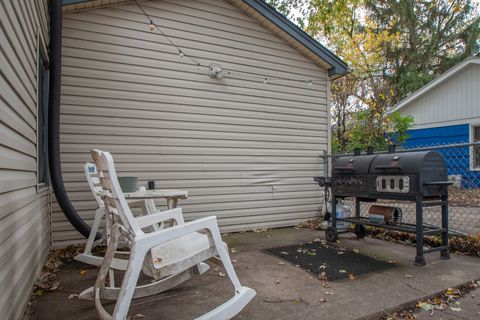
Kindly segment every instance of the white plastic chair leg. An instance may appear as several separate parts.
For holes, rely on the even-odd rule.
[[[88,264],[95,265],[100,265],[103,259],[103,258],[92,255],[91,251],[95,246],[98,241],[95,241],[95,238],[98,232],[100,224],[102,219],[105,214],[105,207],[100,207],[96,209],[94,221],[92,225],[90,234],[85,247],[84,252],[74,257],[75,260]]]
[[[131,249],[131,253],[132,257],[125,273],[114,310],[113,315],[113,320],[122,320],[126,318],[134,293],[138,279],[147,250],[143,248],[139,248],[134,245]]]

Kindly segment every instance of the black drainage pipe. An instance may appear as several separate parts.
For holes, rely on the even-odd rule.
[[[50,74],[49,97],[48,128],[48,158],[51,184],[58,203],[69,221],[83,236],[88,237],[91,230],[90,226],[79,216],[72,204],[65,189],[61,168],[60,153],[60,104],[61,82],[61,59],[62,37],[62,0],[50,0]],[[98,233],[97,239],[101,238]]]

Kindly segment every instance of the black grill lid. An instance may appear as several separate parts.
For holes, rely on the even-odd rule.
[[[395,173],[395,172],[407,174],[416,174],[420,173],[425,174],[432,173],[441,174],[446,172],[446,168],[444,160],[441,154],[435,151],[424,151],[422,152],[408,152],[404,153],[382,154],[377,155],[373,160],[370,169],[370,173],[379,174],[386,173]]]
[[[364,155],[362,156],[351,156],[343,157],[336,159],[333,169],[334,170],[333,175],[339,175],[337,174],[344,175],[367,174],[369,171],[370,165],[372,161],[377,155]]]

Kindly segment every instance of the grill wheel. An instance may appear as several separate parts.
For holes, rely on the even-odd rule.
[[[354,228],[354,232],[357,237],[360,238],[364,238],[366,235],[366,229],[364,225],[356,224]]]
[[[329,242],[336,242],[338,239],[338,234],[337,230],[332,227],[328,227],[325,231],[326,240]]]

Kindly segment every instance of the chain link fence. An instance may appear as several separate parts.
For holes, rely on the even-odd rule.
[[[480,235],[480,142],[474,143],[464,143],[422,146],[417,145],[397,150],[400,152],[407,151],[417,151],[434,150],[439,152],[444,156],[447,166],[449,179],[453,184],[449,188],[449,221],[451,234],[470,235],[475,236]],[[415,203],[404,201],[379,200],[375,204],[394,206],[402,208],[403,217],[402,221],[406,223],[415,223]],[[440,207],[428,207],[424,209],[424,222],[429,225],[436,226],[441,226],[441,211]],[[327,159],[329,165],[325,168],[331,168],[335,159],[346,154],[341,155],[328,155],[323,159]],[[362,203],[361,208],[362,216],[368,216],[368,212],[372,203]],[[353,213],[354,206],[353,199],[346,199],[345,204],[350,207]],[[326,174],[328,174],[328,169],[326,169]]]

